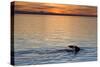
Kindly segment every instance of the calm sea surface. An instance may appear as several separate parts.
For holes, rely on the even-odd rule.
[[[74,62],[91,61],[96,61],[97,59],[97,50],[96,35],[97,31],[96,29],[97,25],[97,21],[96,17],[92,17],[76,16],[68,16],[50,15],[41,15],[23,14],[16,14],[14,19],[14,39],[15,57],[15,64],[18,65],[42,64],[60,63],[70,62]],[[76,55],[72,54],[74,53],[62,52],[56,52],[57,50],[66,49],[68,45],[76,45],[80,47],[81,47],[81,51]]]

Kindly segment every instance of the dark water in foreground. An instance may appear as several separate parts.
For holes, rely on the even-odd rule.
[[[39,64],[46,64],[59,63],[76,62],[91,61],[96,61],[97,59],[97,51],[96,47],[81,47],[81,51],[76,55],[72,54],[74,53],[63,51],[62,52],[57,50],[66,49],[63,47],[54,47],[48,48],[44,47],[46,48],[33,48],[22,50],[15,51],[15,65],[27,65],[36,64],[34,65]]]

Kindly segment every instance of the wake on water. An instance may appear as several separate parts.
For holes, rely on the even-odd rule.
[[[34,65],[39,64],[44,64],[59,63],[74,62],[90,61],[96,61],[97,59],[97,48],[95,47],[80,47],[81,49],[77,55],[75,55],[71,52],[61,51],[58,50],[62,50],[66,48],[64,47],[48,47],[50,48],[46,47],[41,47],[43,48],[30,48],[22,50],[16,50],[15,53],[15,65],[27,65],[36,64]]]

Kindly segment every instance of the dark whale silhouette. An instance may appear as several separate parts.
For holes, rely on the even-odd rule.
[[[64,51],[68,52],[72,52],[76,55],[80,50],[81,49],[77,46],[71,45],[67,46],[72,49],[62,49],[57,51],[61,52],[65,52]]]
[[[74,54],[77,54],[80,50],[80,48],[78,46],[70,45],[68,47],[73,49]]]

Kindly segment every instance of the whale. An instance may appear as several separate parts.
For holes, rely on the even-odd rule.
[[[67,47],[72,48],[73,51],[71,51],[75,53],[73,54],[77,54],[80,50],[80,47],[74,45],[70,45]]]
[[[57,50],[57,52],[71,52],[75,54],[75,55],[80,51],[80,47],[74,45],[70,45],[67,47],[71,49],[66,49],[68,48],[65,49]]]

